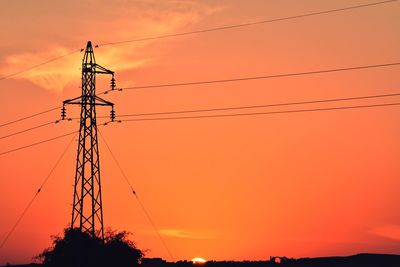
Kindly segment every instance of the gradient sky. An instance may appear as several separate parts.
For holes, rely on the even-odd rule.
[[[400,214],[398,210],[400,191],[400,128],[398,107],[263,116],[123,123],[100,128],[176,259],[190,259],[196,257],[219,260],[266,259],[271,255],[285,255],[290,257],[344,255],[362,252],[400,253]],[[97,63],[115,71],[118,87],[262,75],[341,67],[395,62],[400,59],[400,2],[391,4],[258,26],[95,49]],[[372,2],[367,0],[303,1],[223,0],[218,1],[152,0],[64,1],[0,0],[0,77],[84,46],[89,39],[97,44],[275,18]],[[399,68],[391,67],[351,72],[202,86],[160,88],[112,93],[104,97],[115,103],[117,114],[135,113],[260,104],[399,92]],[[50,236],[61,232],[70,222],[76,147],[75,142],[5,246],[0,251],[0,264],[26,262],[50,245]],[[0,82],[0,123],[58,106],[63,100],[79,95],[81,52]],[[0,157],[1,170],[0,183],[0,241],[5,236],[71,139],[68,137]],[[132,238],[148,257],[169,258],[104,145],[100,140],[105,226],[132,232]],[[78,129],[78,122],[65,122],[0,141],[0,152]],[[59,118],[59,110],[27,121],[0,128],[1,136]],[[350,104],[398,102],[399,98],[355,102]],[[98,92],[107,89],[108,77],[98,77]],[[67,112],[72,116],[78,113],[77,107],[70,106]],[[106,108],[98,114],[109,114]]]

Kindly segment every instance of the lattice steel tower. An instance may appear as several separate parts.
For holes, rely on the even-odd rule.
[[[89,41],[84,52],[82,64],[82,95],[78,97],[64,101],[61,113],[62,119],[66,119],[66,111],[65,106],[68,104],[80,105],[81,109],[80,116],[79,140],[77,154],[73,200],[71,228],[79,228],[82,232],[86,232],[93,236],[104,238],[102,199],[100,173],[100,166],[98,142],[97,131],[96,110],[96,106],[111,106],[111,122],[115,119],[114,104],[96,96],[96,74],[108,74],[112,75],[111,84],[111,90],[115,88],[114,72],[96,64],[93,48],[91,42]]]

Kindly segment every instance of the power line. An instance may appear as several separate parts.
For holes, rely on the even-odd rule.
[[[0,152],[0,156],[17,151],[31,147],[45,143],[58,139],[74,134],[80,131],[74,131],[69,133],[68,133],[51,138],[47,139],[34,143],[20,147],[6,151],[2,152]],[[97,127],[105,126],[108,125],[109,122],[108,121],[97,125]],[[72,119],[67,119],[70,120],[74,120]]]
[[[383,107],[396,106],[400,105],[400,102],[396,102],[394,103],[375,104],[367,105],[346,106],[338,107],[319,108],[309,109],[302,109],[290,110],[276,111],[262,112],[244,113],[222,114],[207,115],[191,116],[168,117],[145,118],[120,120],[116,122],[130,122],[151,121],[172,120],[191,119],[214,118],[226,117],[249,116],[265,115],[284,114],[294,113],[315,112],[325,111],[342,110],[357,109],[370,108]],[[13,149],[6,151],[0,153],[0,156],[20,150],[41,144],[48,142],[68,136],[78,132],[79,131],[75,131],[66,134],[47,139],[34,143]],[[107,126],[107,123],[102,124]]]
[[[277,74],[269,75],[257,76],[243,77],[226,79],[212,80],[197,81],[177,83],[172,83],[160,84],[137,86],[129,87],[125,87],[119,88],[115,90],[107,90],[99,94],[106,94],[112,91],[134,90],[155,88],[170,87],[182,86],[197,85],[201,85],[219,83],[237,82],[264,79],[279,78],[296,76],[300,76],[320,74],[328,73],[349,71],[367,69],[385,67],[391,67],[400,65],[400,62],[393,62],[391,63],[386,63],[370,65],[355,66],[351,67],[336,68],[330,69],[316,70],[304,72],[298,72]]]
[[[30,208],[34,201],[37,197],[55,170],[68,150],[72,143],[75,137],[75,135],[68,144],[67,146],[58,159],[53,167],[45,178],[36,192],[23,211],[15,223],[5,237],[0,245],[0,249],[3,247],[17,227],[27,212]]]
[[[262,108],[284,106],[298,105],[311,104],[324,103],[346,101],[350,101],[368,99],[382,98],[389,97],[400,96],[400,93],[392,93],[390,94],[371,95],[365,96],[359,96],[344,98],[338,98],[324,99],[304,101],[292,102],[280,103],[266,104],[245,106],[225,107],[220,108],[198,109],[187,110],[177,111],[157,112],[147,113],[125,114],[117,116],[117,118],[142,116],[163,115],[177,114],[188,113],[208,112],[217,111],[236,110],[245,109]]]
[[[42,124],[32,127],[10,134],[3,136],[0,137],[0,140],[3,139],[7,138],[24,133],[30,131],[38,129],[52,124],[56,124],[60,122],[60,120],[55,120],[57,121],[53,121]]]
[[[45,114],[58,109],[62,107],[58,106],[38,113],[24,117],[11,121],[10,121],[6,123],[0,124],[0,127],[3,127],[12,124],[28,119],[41,115]]]
[[[296,113],[313,112],[327,111],[340,110],[355,109],[368,108],[383,107],[392,106],[396,106],[400,105],[400,101],[395,103],[376,104],[366,105],[351,106],[335,107],[322,108],[308,109],[287,110],[279,111],[259,112],[247,113],[242,113],[224,114],[206,115],[192,116],[170,117],[146,118],[134,119],[120,120],[117,122],[128,122],[151,121],[171,120],[190,119],[214,118],[226,117],[247,116],[267,115],[282,114]]]
[[[138,42],[160,39],[182,36],[197,34],[212,32],[231,29],[251,26],[276,22],[297,19],[314,16],[332,13],[345,11],[386,4],[397,2],[397,0],[392,0],[388,1],[383,1],[346,7],[321,11],[306,13],[303,14],[284,17],[274,19],[264,20],[246,23],[237,24],[219,27],[216,27],[200,30],[191,31],[173,34],[158,35],[158,36],[140,38],[122,41],[111,42],[103,43],[98,44],[98,47],[105,46],[111,46],[124,44]]]
[[[132,192],[136,198],[144,213],[151,224],[155,231],[162,243],[173,262],[175,262],[175,258],[171,252],[166,244],[165,240],[162,237],[154,222],[151,218],[149,214],[145,208],[144,205],[138,195],[133,191]]]
[[[0,152],[0,156],[10,153],[20,150],[24,149],[38,145],[48,142],[65,137],[71,135],[72,135],[78,132],[79,131],[76,131],[61,135],[51,138],[47,139],[34,143],[20,147],[6,151],[2,152]]]
[[[313,100],[292,102],[278,103],[256,105],[242,106],[224,107],[220,108],[198,109],[176,111],[156,112],[146,113],[124,114],[117,116],[117,118],[130,117],[148,116],[159,115],[167,115],[187,113],[209,112],[218,111],[237,110],[244,109],[263,108],[285,106],[299,105],[312,104],[323,103],[358,100],[391,97],[400,96],[400,93],[393,93],[389,94],[383,94],[375,95],[359,96],[344,98],[336,98]],[[56,121],[49,122],[7,135],[0,137],[0,140],[49,125],[54,123],[58,123],[60,121],[56,120]],[[67,135],[63,135],[36,143],[11,150],[6,152],[0,153],[0,156],[8,153],[43,143],[57,139]],[[172,119],[182,119],[188,117],[182,117],[174,118],[167,117],[169,118],[153,118],[149,120]],[[212,117],[216,116],[218,117],[235,115],[233,114],[227,114],[225,115],[211,115]],[[311,111],[309,110],[301,110],[299,111],[290,111],[290,113],[295,112],[300,112]],[[282,113],[282,111],[268,113],[266,114],[271,114]],[[148,120],[150,119],[139,119],[134,121],[139,121]],[[347,109],[351,107],[341,107],[338,109]],[[368,107],[368,105],[366,106],[355,106],[359,108]],[[105,118],[109,116],[99,116],[98,118]],[[102,124],[103,125],[109,124],[107,122]],[[289,113],[288,111],[284,111],[283,113]],[[68,120],[73,120],[76,118],[71,118]],[[125,121],[131,121],[133,120],[122,120]],[[202,118],[206,116],[201,116]],[[254,114],[252,113],[247,115]],[[261,115],[266,113],[262,113]]]
[[[297,15],[266,20],[231,25],[211,28],[200,30],[178,33],[174,34],[170,34],[148,37],[129,40],[113,42],[103,43],[98,44],[97,47],[106,46],[117,45],[129,43],[137,42],[175,37],[196,34],[218,31],[231,29],[251,26],[276,22],[296,19],[338,12],[369,7],[396,2],[399,0],[389,0],[387,1],[383,1],[340,8],[308,13]],[[44,65],[58,60],[68,56],[81,51],[81,49],[77,49],[70,52],[35,65],[29,67],[13,73],[8,74],[2,77],[0,77],[0,81],[13,77],[28,71]]]
[[[396,66],[400,65],[400,62],[394,62],[392,63],[385,63],[372,65],[368,65],[348,67],[332,69],[318,70],[311,71],[305,72],[298,72],[278,74],[271,75],[257,76],[236,78],[215,80],[197,81],[181,83],[175,83],[159,84],[139,86],[118,88],[117,91],[129,90],[133,90],[146,89],[168,87],[180,86],[199,85],[217,83],[237,82],[242,81],[255,80],[262,79],[279,78],[295,76],[301,76],[319,74],[337,72],[357,70],[364,69]],[[34,117],[56,110],[60,108],[59,106],[35,114],[11,121],[6,123],[0,124],[0,127],[2,127]],[[98,95],[106,94],[116,90],[107,90],[99,93]]]
[[[160,240],[170,257],[174,262],[176,260],[175,259],[173,255],[167,245],[165,241],[162,237],[158,229],[147,210],[134,189],[127,176],[123,170],[117,159],[103,136],[100,131],[98,131],[101,137],[109,152],[121,173],[131,190],[131,191],[135,197],[139,204],[142,210],[146,216]]]
[[[58,60],[81,51],[80,49],[78,50],[74,50],[70,52],[54,58],[50,59],[46,61],[21,70],[13,73],[8,74],[2,77],[0,77],[0,81],[3,80],[7,79],[12,77],[23,73],[36,68],[44,65]]]

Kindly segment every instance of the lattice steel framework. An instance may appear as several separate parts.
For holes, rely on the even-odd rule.
[[[82,95],[76,98],[64,101],[61,114],[63,120],[66,118],[66,112],[65,105],[70,104],[81,105],[80,119],[79,140],[78,145],[73,200],[71,228],[79,228],[82,232],[86,232],[93,236],[104,238],[103,214],[100,172],[100,163],[97,131],[96,110],[96,106],[111,106],[111,121],[115,119],[114,104],[96,96],[96,74],[108,74],[112,75],[111,84],[111,90],[115,88],[114,72],[96,64],[93,48],[91,42],[89,41],[84,52],[82,64]]]

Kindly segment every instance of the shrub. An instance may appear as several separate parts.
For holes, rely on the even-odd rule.
[[[58,267],[75,267],[80,266],[91,267],[112,266],[121,267],[138,265],[144,254],[134,243],[128,239],[129,233],[125,231],[119,232],[110,230],[106,231],[104,241],[97,237],[94,237],[77,229],[68,228],[64,230],[64,237],[53,236],[53,246],[45,250],[36,257],[42,260],[44,265]]]

